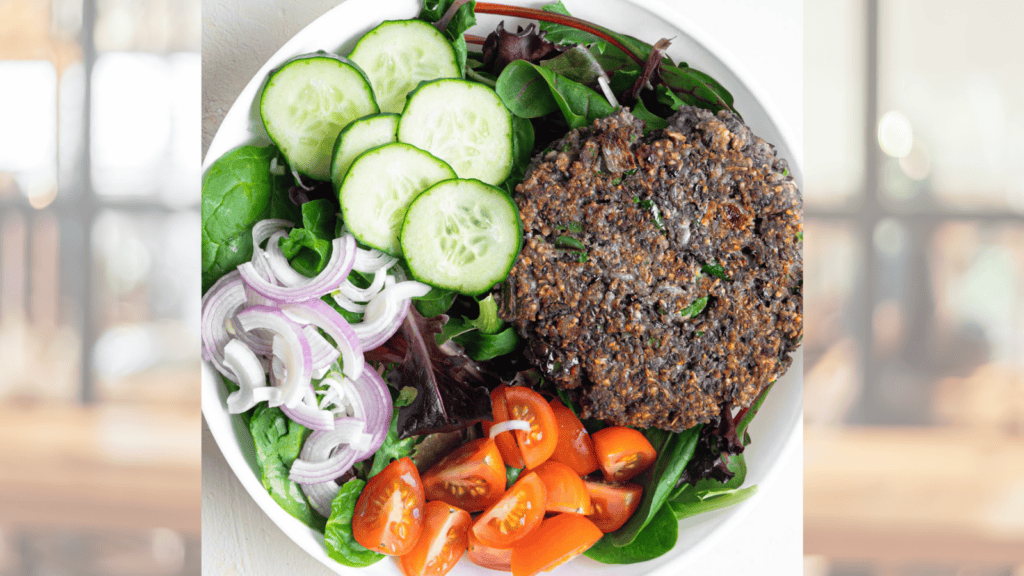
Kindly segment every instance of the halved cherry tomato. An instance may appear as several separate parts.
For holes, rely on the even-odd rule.
[[[451,570],[460,559],[468,546],[468,531],[472,521],[468,512],[439,501],[431,501],[424,506],[424,527],[420,537],[411,550],[400,558],[399,563],[405,576],[442,576]]]
[[[468,512],[482,511],[497,501],[505,491],[507,472],[494,440],[482,438],[467,443],[429,469],[422,477],[426,500],[439,500],[460,508]]]
[[[496,548],[482,543],[470,529],[468,536],[468,557],[470,561],[479,566],[495,570],[511,572],[511,548]],[[540,528],[541,523],[538,523],[532,531],[522,538],[529,538],[531,534]]]
[[[549,458],[554,453],[558,437],[558,425],[551,407],[539,393],[522,386],[513,386],[504,388],[504,397],[506,402],[508,419],[527,421],[531,427],[529,431],[515,430],[514,434],[526,468],[533,469]]]
[[[548,571],[580,555],[604,535],[589,519],[577,514],[563,513],[544,520],[539,530],[513,547],[511,558],[511,565],[513,576],[532,576],[542,571]]]
[[[524,468],[525,464],[513,433],[501,433],[494,438],[500,453],[505,464],[516,468]],[[509,387],[502,383],[491,392],[492,408],[494,422],[483,421],[482,425],[484,434],[489,434],[491,426],[495,423],[509,420],[505,391]]]
[[[541,521],[545,513],[546,490],[543,482],[536,473],[530,472],[520,478],[503,496],[500,500],[477,517],[471,529],[478,540],[484,544],[497,548],[507,548],[533,530]]]
[[[558,424],[558,438],[555,450],[550,459],[567,465],[571,468],[580,476],[585,476],[597,470],[599,466],[596,458],[592,439],[577,416],[557,398],[552,400],[550,404]]]
[[[594,481],[586,481],[585,484],[591,497],[593,512],[587,516],[602,532],[607,533],[612,532],[620,528],[636,510],[640,503],[643,491],[642,486],[635,484],[612,484]]]
[[[566,465],[549,459],[534,470],[544,483],[547,495],[545,506],[547,512],[569,512],[586,515],[591,513],[591,498],[584,482],[576,472]]]
[[[657,456],[655,449],[642,433],[634,429],[621,426],[613,426],[597,431],[592,437],[594,444],[596,456],[605,478],[609,482],[625,482],[642,472],[654,462]]]
[[[386,555],[402,555],[410,551],[419,538],[423,528],[424,492],[419,474],[411,459],[407,457],[391,463],[367,483],[357,501],[354,511],[352,527],[354,539],[366,548]]]

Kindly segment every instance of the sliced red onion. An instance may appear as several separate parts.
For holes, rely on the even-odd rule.
[[[353,442],[360,441],[360,437],[364,435],[365,422],[359,418],[348,417],[335,420],[335,429],[328,431],[314,431],[305,441],[299,458],[292,464],[289,475],[291,480],[301,484],[315,484],[334,480],[349,470],[357,460],[358,453],[349,446]]]
[[[371,437],[371,441],[362,454],[357,457],[357,461],[367,458],[376,452],[384,442],[390,426],[393,410],[393,403],[387,385],[378,373],[370,366],[366,365],[360,377],[353,383],[353,387],[358,395],[365,413],[366,431]]]
[[[396,333],[408,312],[412,298],[422,296],[429,292],[430,286],[419,282],[411,281],[395,283],[393,279],[389,277],[386,281],[386,287],[368,303],[362,322],[351,326],[359,337],[364,350],[371,350],[381,345]]]
[[[517,420],[513,419],[500,422],[490,428],[489,437],[493,439],[499,434],[507,431],[516,430],[530,431],[531,427],[529,422],[525,420]]]
[[[388,255],[375,249],[357,249],[356,258],[352,269],[362,273],[373,273],[380,269],[386,270],[392,266],[398,261],[397,257]]]
[[[330,410],[322,410],[303,402],[294,407],[284,405],[281,406],[282,412],[292,420],[305,427],[315,431],[327,431],[335,429],[335,416]]]
[[[253,306],[239,311],[236,317],[239,326],[245,331],[256,329],[263,329],[274,333],[273,354],[285,367],[284,380],[281,385],[282,394],[281,401],[288,406],[294,407],[301,401],[303,390],[311,385],[312,357],[309,343],[300,326],[288,318],[280,309],[264,306]]]
[[[357,303],[345,296],[339,291],[335,291],[331,295],[334,300],[342,309],[358,314],[364,313],[366,309],[366,305]]]
[[[363,354],[364,349],[357,334],[342,316],[327,303],[317,298],[309,301],[284,305],[282,310],[296,321],[311,323],[323,330],[334,340],[343,362],[343,371],[346,376],[355,379],[359,377],[364,367]]]
[[[333,480],[327,482],[311,484],[299,484],[299,485],[313,509],[326,518],[330,517],[332,510],[332,504],[334,499],[340,490],[340,486]]]
[[[340,286],[351,270],[355,257],[356,246],[354,237],[349,235],[333,240],[331,258],[322,272],[302,285],[293,287],[277,286],[259,274],[252,262],[245,263],[238,267],[247,290],[259,296],[280,303],[292,303],[315,299],[336,289]]]
[[[288,236],[283,232],[275,232],[269,239],[267,245],[266,254],[267,262],[277,281],[285,286],[298,286],[303,285],[309,282],[310,278],[294,270],[280,248],[280,240]]]
[[[239,389],[228,396],[227,401],[228,410],[230,414],[237,414],[247,411],[261,401],[267,401],[275,394],[280,394],[279,390],[267,386],[266,374],[260,361],[254,352],[238,339],[231,339],[224,348],[224,364],[234,377],[228,377],[239,385]]]
[[[233,270],[219,279],[203,296],[201,312],[202,317],[201,328],[201,335],[203,358],[210,362],[222,374],[230,378],[231,374],[224,364],[224,346],[233,338],[228,329],[228,322],[246,303],[245,291],[239,273]]]
[[[339,289],[341,295],[355,302],[368,302],[384,288],[387,275],[387,268],[379,268],[374,274],[374,278],[370,286],[365,289],[361,289],[355,286],[350,280],[346,279]]]
[[[328,368],[339,358],[340,354],[339,350],[323,337],[314,325],[307,325],[302,328],[303,333],[309,342],[312,355],[312,368],[314,372],[323,371]]]
[[[283,219],[266,219],[256,223],[253,228],[252,234],[253,240],[253,254],[251,261],[255,270],[261,278],[270,281],[274,281],[274,274],[269,265],[266,258],[266,252],[260,247],[263,243],[276,233],[286,230],[294,226],[291,221]]]

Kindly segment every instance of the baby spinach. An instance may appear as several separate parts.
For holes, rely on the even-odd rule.
[[[616,547],[623,547],[634,541],[641,532],[653,519],[675,488],[678,481],[694,452],[701,427],[697,425],[682,432],[675,433],[653,428],[646,430],[645,435],[655,449],[658,455],[655,463],[633,480],[643,487],[643,497],[636,511],[621,528],[604,536]]]
[[[288,478],[290,466],[298,456],[303,442],[310,431],[287,418],[279,408],[270,408],[265,404],[261,404],[256,407],[250,422],[250,430],[255,444],[257,460],[261,469],[261,482],[270,495],[285,511],[311,527],[322,530],[324,519],[310,507],[299,485]]]
[[[509,327],[496,334],[487,334],[481,331],[471,332],[455,337],[454,340],[464,348],[467,355],[474,361],[483,362],[513,352],[518,346],[520,339],[514,327]]]
[[[426,295],[413,299],[413,304],[419,313],[426,318],[433,318],[448,311],[458,294],[453,291],[435,287],[431,287],[430,291]]]
[[[621,547],[613,544],[607,534],[583,554],[589,558],[607,564],[629,564],[641,562],[656,558],[670,551],[676,544],[679,528],[678,521],[672,510],[667,506],[663,506],[653,517],[650,522],[637,536],[631,543]]]
[[[689,305],[681,311],[680,310],[679,315],[685,318],[693,318],[700,314],[706,306],[708,299],[707,295],[695,300]]]
[[[604,96],[582,84],[571,80],[550,70],[523,60],[516,60],[509,64],[498,78],[495,89],[501,99],[513,114],[525,118],[542,117],[559,109],[569,128],[580,128],[588,126],[595,120],[613,114],[615,109]]]
[[[283,253],[295,270],[308,277],[313,277],[323,270],[330,258],[332,242],[337,219],[337,205],[328,199],[316,199],[301,205],[302,227],[292,229],[288,237],[282,239],[280,246]]]
[[[201,213],[202,223],[202,289],[204,293],[220,277],[251,258],[253,250],[251,233],[254,223],[267,218],[283,218],[296,223],[300,221],[299,208],[288,199],[289,175],[273,175],[270,170],[272,160],[276,158],[283,164],[283,159],[275,146],[259,147],[250,145],[240,147],[228,152],[213,163],[203,176]]]
[[[382,560],[385,556],[364,547],[355,540],[352,531],[352,522],[355,506],[359,496],[366,484],[364,480],[356,478],[350,480],[343,484],[332,502],[332,508],[331,515],[326,524],[324,535],[327,553],[333,559],[346,566],[359,567],[368,566]]]
[[[748,498],[756,493],[757,489],[756,484],[745,488],[696,490],[692,487],[678,498],[669,501],[667,509],[671,509],[676,521],[696,515],[734,505]]]
[[[389,464],[394,461],[412,455],[417,444],[422,440],[424,436],[413,436],[403,439],[399,438],[397,427],[399,408],[395,407],[388,432],[383,443],[374,455],[372,466],[367,475],[367,479],[372,478]],[[412,396],[409,400],[409,405],[413,402],[418,394],[418,390],[411,388],[415,393],[406,393]]]

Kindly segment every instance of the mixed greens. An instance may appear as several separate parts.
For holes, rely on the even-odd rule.
[[[550,385],[522,357],[520,336],[499,317],[499,292],[519,249],[521,231],[513,197],[531,159],[570,129],[584,127],[625,105],[652,130],[667,126],[666,119],[683,104],[735,112],[731,95],[712,78],[666,56],[667,39],[652,45],[573,18],[559,0],[538,10],[459,0],[426,0],[417,19],[383,24],[359,41],[349,58],[321,52],[296,57],[272,72],[261,97],[260,111],[274,145],[238,147],[216,160],[203,176],[202,227],[204,317],[230,283],[235,298],[249,298],[249,310],[278,304],[289,323],[302,314],[329,345],[359,351],[373,377],[380,373],[386,411],[376,432],[354,433],[346,441],[366,444],[336,481],[301,482],[290,469],[307,459],[306,443],[334,427],[314,431],[297,421],[354,417],[343,383],[359,378],[337,353],[312,368],[311,389],[286,401],[269,389],[255,399],[252,384],[240,383],[223,343],[244,336],[216,326],[204,330],[204,355],[210,354],[235,400],[250,394],[240,415],[252,433],[264,488],[290,514],[324,535],[328,556],[347,566],[368,566],[385,556],[359,543],[352,529],[361,494],[385,471],[419,455],[424,440],[432,434],[469,430],[473,438],[479,422],[517,421],[494,414],[494,389],[525,384],[579,416],[579,408],[565,392]],[[756,492],[756,486],[744,488],[746,429],[765,395],[737,415],[726,405],[717,425],[700,425],[679,433],[650,429],[641,431],[657,457],[633,481],[643,494],[628,520],[579,551],[600,562],[616,564],[646,561],[674,548],[680,519],[737,503]],[[302,288],[331,273],[343,274],[344,286],[303,298],[317,301],[307,309],[244,276],[248,273]],[[430,44],[434,55],[406,78],[379,64],[378,53],[395,44]],[[532,18],[540,22],[513,33],[500,26],[485,39],[466,35],[478,12]],[[303,77],[325,78],[336,87],[298,115],[295,102],[309,100]],[[534,473],[505,459],[503,487],[510,491]],[[278,347],[256,340],[247,344],[266,347],[265,368],[273,384]],[[586,258],[586,247],[572,237],[569,222],[558,246]],[[705,296],[677,313],[698,316],[708,301]],[[607,427],[601,421],[583,420],[587,435]],[[406,287],[401,297],[373,299],[397,286]],[[727,280],[721,267],[711,263],[702,272]],[[270,273],[260,267],[262,259],[280,259]],[[309,483],[330,491],[328,498],[305,487]],[[242,310],[234,303],[221,322]],[[353,328],[339,336],[339,323]]]

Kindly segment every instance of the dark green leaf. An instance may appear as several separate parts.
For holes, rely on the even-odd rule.
[[[257,459],[261,469],[261,482],[272,498],[287,512],[309,526],[322,530],[324,519],[310,507],[299,485],[288,478],[289,469],[301,450],[302,443],[310,430],[290,420],[277,408],[270,408],[265,404],[260,404],[256,408],[250,421],[250,432],[253,437]]]
[[[202,289],[204,293],[218,278],[250,260],[253,252],[251,231],[254,223],[267,218],[283,218],[296,223],[300,221],[298,208],[288,198],[289,177],[273,175],[270,171],[271,161],[276,157],[283,163],[276,147],[241,146],[227,153],[213,163],[203,176],[201,213],[202,223]]]
[[[517,468],[510,466],[506,466],[506,484],[507,488],[511,488],[523,471],[523,468]]]
[[[709,298],[705,296],[695,300],[688,306],[678,313],[679,315],[685,318],[692,318],[697,316],[705,307]]]
[[[366,482],[360,479],[351,479],[341,486],[340,490],[332,502],[332,512],[325,529],[325,543],[328,556],[344,565],[354,567],[365,567],[384,559],[383,555],[365,548],[355,540],[352,531],[352,522],[355,506],[359,496],[365,486]]]
[[[749,443],[746,432],[749,425],[763,403],[768,393],[775,383],[773,380],[755,399],[749,407],[746,412],[737,425],[737,437],[744,440],[744,446]]]
[[[516,185],[523,180],[531,159],[535,142],[535,134],[533,124],[529,119],[512,114],[513,154],[513,166],[509,176],[501,186],[510,196],[514,196]]]
[[[727,507],[741,502],[756,493],[758,487],[754,485],[743,489],[732,489],[713,491],[692,491],[686,494],[684,498],[669,501],[668,506],[678,521],[695,515]]]
[[[641,562],[656,558],[670,551],[675,545],[678,538],[678,522],[673,512],[668,506],[663,506],[654,516],[649,523],[630,544],[621,547],[614,545],[608,535],[601,538],[598,542],[584,553],[587,557],[606,564],[629,564]]]
[[[706,74],[689,67],[663,66],[661,70],[661,79],[674,95],[686,104],[708,109],[714,112],[724,109],[736,112],[733,108],[733,97],[723,86]]]
[[[634,116],[645,122],[644,133],[645,135],[653,130],[663,129],[668,126],[668,122],[647,109],[642,100],[638,100],[633,107],[632,112]]]
[[[418,393],[417,389],[410,386],[407,386],[402,388],[399,392],[398,398],[394,402],[394,406],[398,408],[410,405],[413,401]]]
[[[587,126],[595,120],[611,114],[616,110],[602,95],[587,87],[546,69],[522,60],[516,60],[508,65],[499,77],[495,89],[507,107],[516,115],[526,118],[532,118],[547,115],[556,109],[560,110],[570,128],[579,128]]]
[[[644,490],[641,502],[637,510],[621,528],[605,536],[613,545],[621,547],[630,544],[654,517],[673,491],[688,462],[693,456],[701,426],[697,425],[680,433],[674,433],[652,428],[645,431],[645,435],[655,449],[658,455],[655,463],[633,481],[642,485]]]
[[[472,322],[483,334],[495,334],[499,332],[505,323],[498,317],[498,306],[491,293],[486,297],[478,302],[479,308],[479,313],[478,318]]]
[[[337,221],[337,207],[331,200],[319,199],[304,203],[301,208],[302,216],[302,228],[293,228],[288,237],[282,238],[280,244],[282,252],[296,271],[308,277],[312,277],[320,273],[329,261],[334,233]]]
[[[444,325],[439,333],[435,334],[435,341],[439,347],[451,339],[477,329],[472,320],[463,317],[461,318],[451,318]]]
[[[555,391],[563,405],[570,409],[575,416],[579,417],[579,408],[566,391],[561,388],[556,387]]]
[[[435,287],[431,287],[430,291],[425,295],[421,297],[413,299],[413,303],[419,313],[426,318],[431,318],[447,312],[457,295],[455,292]]]
[[[591,52],[584,45],[576,45],[558,56],[541,62],[541,66],[550,70],[555,73],[574,81],[592,87],[597,86],[599,77],[608,78],[600,64]]]
[[[456,342],[463,346],[467,355],[474,360],[480,362],[492,359],[513,352],[521,340],[513,327],[509,327],[496,334],[484,334],[478,331],[469,332],[455,338]]]
[[[555,242],[556,247],[569,249],[584,250],[586,249],[583,243],[579,240],[570,236],[561,235],[557,238]]]

